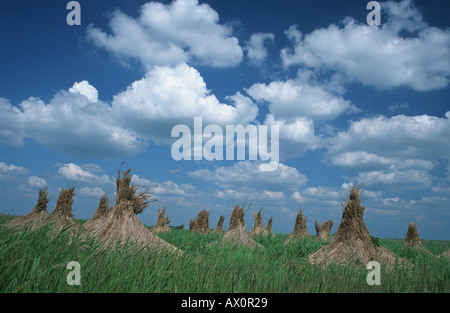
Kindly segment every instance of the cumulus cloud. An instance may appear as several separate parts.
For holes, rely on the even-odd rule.
[[[193,196],[198,194],[198,190],[191,184],[178,184],[169,180],[164,182],[160,182],[151,180],[150,179],[142,178],[137,175],[132,175],[131,182],[136,185],[141,186],[150,187],[150,194],[174,196],[181,196],[186,197]]]
[[[340,25],[331,25],[326,28],[317,29],[310,33],[305,35],[295,26],[290,27],[285,33],[290,40],[294,46],[281,50],[281,58],[286,67],[297,65],[313,68],[321,68],[330,69],[341,73],[348,82],[359,82],[365,85],[386,89],[403,86],[422,91],[442,88],[448,86],[450,74],[450,62],[448,56],[450,52],[450,29],[440,29],[428,25],[410,0],[399,2],[390,1],[382,3],[382,8],[387,14],[387,20],[379,27],[370,26],[365,23],[360,23],[351,18],[345,18]]]
[[[279,129],[279,140],[280,158],[285,159],[301,156],[310,150],[315,150],[323,146],[322,137],[315,134],[314,122],[312,119],[305,117],[298,117],[294,120],[276,119],[273,114],[268,114],[264,123],[269,126],[274,125],[278,125]]]
[[[269,42],[273,42],[275,37],[273,33],[256,33],[252,34],[244,49],[251,64],[257,65],[264,61],[267,57],[267,51],[265,45],[265,43]]]
[[[356,181],[361,182],[366,186],[379,187],[383,187],[390,186],[390,190],[417,189],[426,189],[431,188],[433,179],[429,172],[424,170],[398,170],[394,168],[393,169],[384,171],[368,171],[360,172],[355,179]]]
[[[415,116],[398,115],[391,117],[379,116],[368,118],[363,118],[357,121],[351,122],[347,130],[339,132],[329,142],[326,158],[334,165],[347,169],[355,170],[359,172],[352,180],[357,183],[361,182],[370,187],[385,189],[388,185],[390,190],[427,189],[431,188],[434,178],[431,173],[439,163],[447,160],[450,153],[450,145],[447,139],[450,129],[450,111],[442,118],[427,115]]]
[[[357,107],[341,96],[346,91],[334,76],[321,81],[314,72],[307,71],[299,71],[294,79],[289,79],[284,81],[278,80],[267,83],[257,83],[246,89],[247,94],[251,96],[258,104],[268,104],[269,111],[263,124],[272,125],[278,125],[280,132],[280,157],[284,159],[301,156],[309,150],[315,150],[323,146],[323,138],[315,133],[315,121],[322,122],[333,120],[345,113],[349,114],[358,111]]]
[[[88,97],[79,93],[69,92],[64,90],[57,93],[48,104],[38,98],[31,97],[20,103],[19,108],[6,101],[0,101],[0,116],[9,121],[0,127],[0,142],[17,146],[23,146],[24,138],[32,138],[41,144],[64,153],[79,156],[87,156],[113,158],[123,155],[136,153],[144,147],[141,139],[136,137],[132,131],[119,126],[117,122],[111,119],[111,107],[106,103],[99,101],[92,104]],[[87,85],[81,84],[88,90]]]
[[[318,186],[320,187],[310,187],[305,189],[302,193],[304,197],[315,198],[324,198],[337,200],[341,197],[342,193],[338,188],[330,187]]]
[[[219,23],[219,15],[207,3],[199,4],[198,0],[177,0],[167,5],[156,2],[149,2],[142,5],[138,17],[134,18],[126,15],[118,10],[112,13],[109,25],[112,33],[107,33],[91,24],[87,30],[87,37],[97,45],[106,49],[120,57],[137,58],[148,70],[155,66],[172,66],[180,63],[192,61],[215,67],[225,67],[234,66],[240,63],[243,57],[243,52],[236,37],[232,36],[232,29],[228,26]]]
[[[351,123],[348,130],[339,132],[330,142],[328,152],[334,164],[339,165],[345,165],[350,163],[352,159],[362,163],[389,164],[394,160],[394,165],[401,159],[405,160],[412,165],[424,168],[431,168],[430,162],[419,160],[446,158],[450,155],[450,143],[447,138],[450,131],[450,112],[447,112],[443,118],[428,115],[412,116],[399,115],[391,117],[380,116],[360,119]]]
[[[28,179],[28,184],[33,187],[36,187],[40,188],[46,185],[48,185],[47,184],[46,180],[37,176],[30,176]]]
[[[281,163],[278,164],[278,168],[274,171],[261,171],[259,166],[261,162],[253,161],[240,161],[228,167],[224,166],[218,167],[213,170],[203,169],[188,172],[188,176],[195,178],[209,181],[224,189],[243,191],[244,190],[251,192],[255,192],[259,190],[276,191],[292,190],[307,183],[307,177],[303,174],[299,173],[297,169]]]
[[[23,167],[12,164],[7,165],[5,162],[0,162],[0,173],[13,173],[22,174],[27,172],[27,169]]]
[[[185,64],[180,64],[175,67],[158,67],[151,71],[142,79],[134,82],[124,91],[113,97],[112,114],[116,120],[124,126],[132,128],[142,137],[163,140],[167,140],[170,136],[172,127],[178,124],[192,125],[195,117],[202,117],[205,123],[222,125],[231,124],[246,124],[255,119],[259,108],[248,98],[239,93],[227,98],[235,105],[230,105],[222,103],[207,89],[206,84],[199,72],[194,68]]]
[[[284,193],[281,191],[270,191],[266,190],[260,191],[255,191],[228,189],[224,189],[222,190],[218,190],[215,192],[215,196],[220,199],[233,199],[236,201],[248,200],[252,199],[260,201],[266,201],[277,202],[285,199]]]
[[[256,83],[246,90],[249,95],[258,102],[268,102],[270,112],[278,118],[289,119],[299,117],[308,117],[320,120],[330,120],[335,118],[347,111],[351,111],[355,109],[351,102],[342,98],[342,97],[334,92],[327,90],[327,86],[316,81],[309,74],[301,73],[294,79],[290,79],[286,81],[274,81],[268,84]]]
[[[174,67],[158,67],[147,73],[145,77],[132,83],[127,89],[114,96],[111,105],[99,100],[95,88],[84,81],[75,84],[68,90],[59,91],[48,104],[38,98],[31,97],[20,103],[19,107],[12,105],[8,100],[0,98],[0,143],[23,147],[25,138],[32,138],[41,144],[69,155],[88,157],[98,157],[110,159],[136,154],[143,150],[151,140],[168,143],[173,142],[171,135],[171,128],[178,124],[192,125],[195,117],[203,117],[204,123],[224,125],[229,124],[246,124],[253,121],[258,113],[258,107],[251,99],[238,92],[225,99],[232,104],[221,103],[207,88],[206,84],[199,72],[185,63]]]
[[[429,160],[413,159],[406,159],[382,156],[364,151],[355,151],[353,152],[345,152],[332,157],[331,162],[335,165],[337,165],[343,168],[356,169],[374,169],[395,167],[401,169],[410,168],[430,170],[434,168],[435,166],[434,162]]]
[[[78,93],[84,96],[88,99],[89,103],[94,103],[98,101],[98,92],[96,88],[89,84],[89,82],[85,80],[84,80],[80,82],[75,82],[73,86],[67,90],[71,93]]]
[[[24,167],[12,164],[7,164],[4,162],[0,162],[0,181],[3,181],[8,183],[8,184],[12,183],[16,181],[21,181],[23,178],[28,172],[28,170]]]
[[[78,165],[71,163],[67,163],[69,164],[64,164],[58,168],[58,174],[63,178],[69,180],[97,184],[107,184],[111,182],[108,175],[96,175],[88,171],[84,170]]]
[[[88,197],[92,197],[97,198],[102,197],[105,193],[101,187],[84,187],[80,189],[79,193],[81,196]]]
[[[150,186],[152,183],[152,181],[148,179],[139,177],[138,175],[133,175],[135,174],[131,175],[131,182],[136,185],[143,186]]]
[[[296,202],[300,204],[302,204],[304,201],[304,199],[300,193],[301,192],[295,191],[297,192],[292,193],[290,197],[291,198]]]
[[[23,146],[23,138],[25,134],[22,128],[22,123],[18,118],[21,114],[20,109],[12,105],[9,100],[4,98],[0,98],[0,142],[9,145],[19,147]]]

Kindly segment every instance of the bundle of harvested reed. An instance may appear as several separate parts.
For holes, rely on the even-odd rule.
[[[404,245],[405,247],[409,247],[421,249],[426,249],[423,245],[419,236],[418,229],[415,223],[410,222],[408,228],[406,238]]]
[[[204,234],[208,234],[210,230],[209,225],[209,215],[211,214],[204,209],[199,212],[197,217],[195,221],[195,231]]]
[[[224,232],[223,227],[223,225],[225,218],[223,215],[220,215],[219,220],[216,226],[212,231],[212,233],[221,234]]]
[[[309,235],[307,227],[307,218],[304,218],[303,215],[302,209],[300,208],[298,213],[296,217],[294,229],[293,230],[286,240],[285,243],[286,244],[293,240],[296,240],[305,237],[309,236]]]
[[[329,238],[331,229],[333,225],[333,221],[330,219],[322,223],[320,223],[317,221],[315,221],[315,227],[318,239],[325,240]]]
[[[262,221],[262,217],[261,208],[258,212],[254,212],[254,223],[249,233],[250,236],[253,237],[256,235],[263,234],[264,230],[264,229]]]
[[[76,221],[73,215],[72,208],[75,187],[74,186],[66,188],[62,188],[59,195],[56,206],[52,213],[50,214],[49,218],[48,223],[52,225],[53,231],[58,233],[64,229],[68,229],[69,235],[75,235],[79,232],[80,228],[80,224]]]
[[[95,229],[101,225],[106,219],[108,215],[112,210],[112,209],[109,204],[109,200],[108,196],[105,194],[100,198],[98,207],[96,211],[92,217],[87,222],[83,224],[83,232],[89,232]]]
[[[221,240],[222,243],[235,243],[239,245],[250,247],[255,247],[264,248],[253,239],[251,237],[248,233],[245,226],[244,213],[243,208],[236,205],[231,214],[230,219],[230,225]]]
[[[410,222],[408,228],[406,237],[404,245],[405,247],[410,248],[418,249],[422,251],[430,254],[434,256],[429,250],[424,247],[420,238],[417,225],[414,223]]]
[[[351,262],[362,265],[366,265],[370,261],[375,260],[388,266],[392,267],[395,262],[396,258],[395,254],[378,244],[374,244],[363,219],[363,215],[365,208],[361,206],[360,191],[360,186],[353,186],[350,191],[349,199],[346,203],[343,210],[341,222],[336,232],[331,239],[329,243],[325,245],[313,254],[309,255],[309,259],[311,263],[323,263],[327,264],[334,263],[346,263]]]
[[[143,247],[156,252],[165,251],[181,254],[182,251],[158,237],[143,225],[137,217],[137,214],[142,212],[144,208],[148,206],[148,199],[153,199],[148,193],[148,189],[138,193],[138,188],[130,184],[131,180],[130,169],[123,173],[119,169],[116,183],[117,189],[115,205],[112,210],[108,215],[105,221],[95,229],[89,233],[105,245],[115,244],[119,244],[127,242],[133,243],[139,247]]]
[[[196,223],[196,218],[193,219],[192,217],[189,222],[189,232],[195,231]]]
[[[265,235],[263,236],[274,236],[274,233],[272,227],[273,218],[271,217],[268,221],[265,229],[263,234]]]
[[[158,208],[157,217],[157,221],[155,225],[151,230],[151,231],[155,233],[162,232],[170,232],[171,230],[170,226],[169,228],[170,221],[169,217],[165,215],[166,209],[167,208]]]
[[[49,201],[47,187],[40,189],[36,206],[26,215],[17,217],[1,225],[1,227],[6,227],[17,230],[21,230],[27,228],[31,230],[37,229],[47,224],[50,215],[47,211],[47,205]]]

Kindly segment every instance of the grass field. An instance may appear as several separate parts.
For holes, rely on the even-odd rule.
[[[221,235],[201,235],[178,229],[158,236],[184,251],[181,257],[164,254],[151,254],[147,252],[127,249],[127,245],[107,250],[102,249],[92,240],[82,242],[74,238],[70,243],[66,233],[52,237],[47,229],[17,232],[0,227],[0,292],[96,292],[100,293],[119,292],[131,293],[136,292],[218,292],[222,293],[241,292],[274,292],[281,293],[304,292],[429,292],[436,293],[449,292],[450,264],[448,258],[440,258],[403,247],[404,239],[378,239],[381,244],[399,256],[408,259],[414,267],[396,267],[389,272],[382,267],[380,285],[369,286],[365,279],[369,271],[364,266],[358,268],[351,265],[331,265],[327,267],[308,264],[307,256],[321,247],[325,242],[312,237],[297,241],[287,246],[283,245],[287,235],[277,234],[272,238],[254,237],[265,249],[249,249],[228,245],[223,246],[214,244]],[[65,267],[72,260],[80,263],[81,285],[67,285],[66,278],[71,270]],[[450,241],[421,240],[425,247],[435,255],[439,255],[450,246]],[[5,215],[0,215],[0,224],[13,217]]]

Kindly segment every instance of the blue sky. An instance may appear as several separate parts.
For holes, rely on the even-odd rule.
[[[336,229],[341,219],[341,206],[352,184],[364,183],[365,222],[373,236],[403,238],[410,221],[417,223],[422,238],[449,240],[450,206],[450,104],[450,30],[448,22],[449,1],[381,1],[381,26],[369,26],[366,22],[367,11],[365,1],[251,1],[221,0],[207,1],[187,0],[151,2],[133,0],[121,1],[81,1],[81,25],[68,26],[66,1],[41,1],[37,3],[7,0],[0,3],[0,40],[2,44],[0,65],[0,212],[26,214],[35,204],[40,186],[48,186],[50,195],[49,212],[54,208],[60,187],[77,186],[73,211],[76,218],[91,218],[103,193],[114,199],[115,178],[122,162],[132,169],[133,183],[149,186],[151,194],[159,200],[138,217],[146,224],[155,224],[157,206],[165,206],[172,225],[187,224],[202,208],[210,211],[210,227],[215,227],[220,214],[228,219],[234,204],[253,203],[246,217],[247,229],[252,226],[254,210],[262,209],[264,224],[272,216],[275,233],[290,233],[300,206],[308,219],[308,230],[314,234],[314,220],[334,219]],[[192,125],[195,116],[203,117],[203,125],[280,125],[280,161],[277,171],[260,172],[261,161],[174,161],[171,155],[171,129],[178,124]]]

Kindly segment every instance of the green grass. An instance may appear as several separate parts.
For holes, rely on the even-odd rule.
[[[222,293],[241,292],[442,292],[449,292],[450,263],[447,259],[433,257],[428,254],[403,248],[403,239],[378,239],[380,244],[390,249],[399,256],[406,258],[414,264],[414,268],[396,268],[390,272],[382,268],[381,286],[370,286],[366,283],[367,269],[346,265],[315,266],[307,263],[307,256],[321,247],[326,242],[311,238],[305,238],[285,247],[284,241],[288,235],[278,234],[271,238],[263,237],[254,238],[266,249],[248,249],[231,245],[222,246],[214,244],[221,235],[201,235],[178,229],[158,236],[183,250],[184,254],[180,257],[168,254],[151,254],[147,252],[127,249],[126,245],[107,250],[101,249],[93,240],[82,242],[76,238],[70,241],[65,233],[52,237],[48,229],[41,229],[33,232],[27,231],[16,232],[6,229],[0,228],[0,292],[189,292],[218,292]],[[81,285],[69,286],[65,280],[71,270],[65,268],[70,261],[80,262],[81,272]],[[438,255],[450,246],[450,241],[439,241],[423,240],[424,247]],[[12,217],[0,215],[0,224]]]

